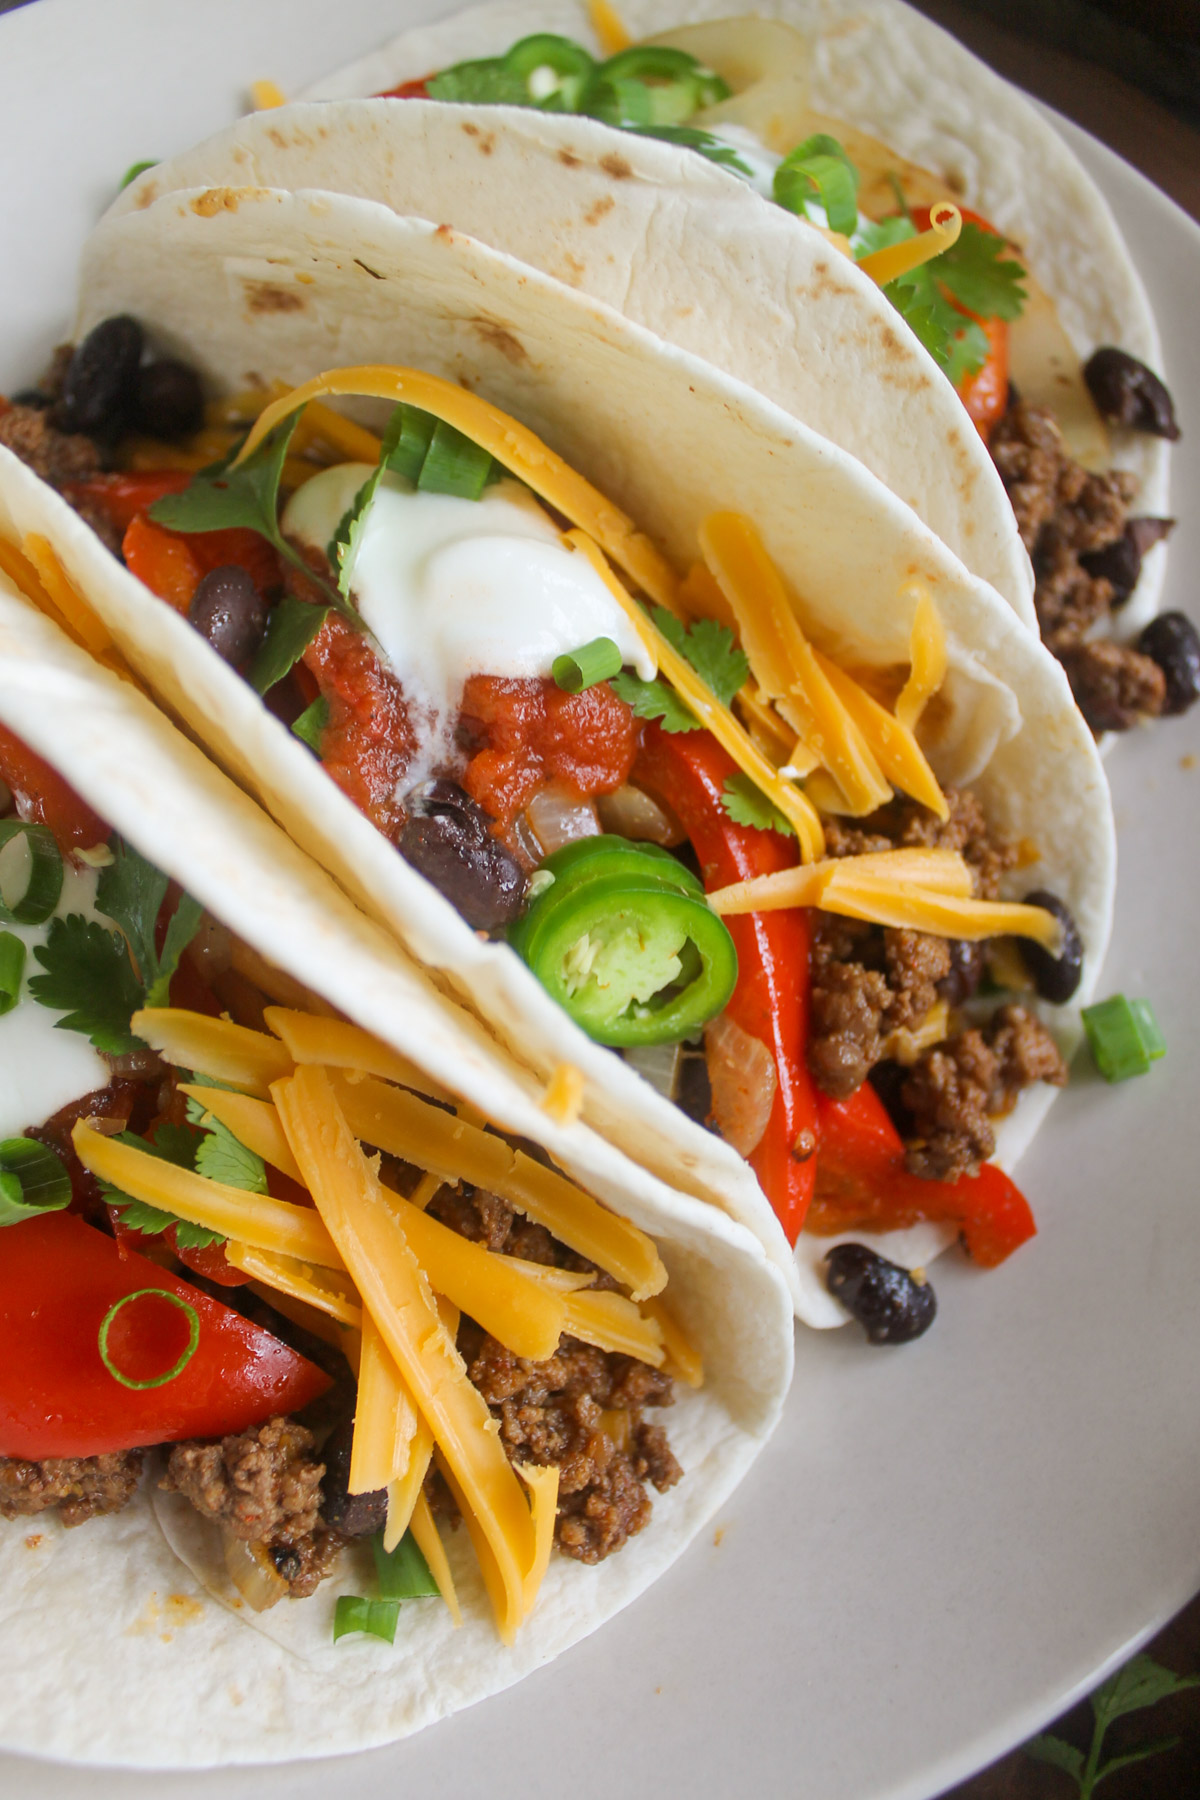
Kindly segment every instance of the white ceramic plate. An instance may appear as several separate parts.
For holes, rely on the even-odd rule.
[[[87,1799],[316,1800],[423,1792],[504,1800],[596,1800],[620,1793],[805,1795],[805,1800],[924,1800],[1006,1750],[1084,1691],[1200,1587],[1200,1218],[1200,957],[1195,933],[1200,866],[1200,708],[1187,719],[1133,735],[1111,759],[1123,859],[1117,923],[1105,987],[1152,997],[1171,1050],[1152,1077],[1110,1090],[1081,1070],[1020,1171],[1041,1222],[1041,1236],[996,1273],[939,1264],[940,1319],[932,1336],[903,1352],[869,1349],[852,1332],[803,1336],[795,1387],[780,1432],[714,1533],[626,1614],[523,1685],[398,1747],[336,1762],[162,1777],[56,1769],[0,1756],[0,1788],[10,1800]],[[129,162],[182,148],[234,117],[249,81],[267,75],[291,92],[430,9],[418,0],[202,0],[42,0],[0,20],[0,392],[34,376],[69,317],[75,257],[85,232]],[[1188,607],[1200,558],[1200,344],[1195,327],[1200,231],[1135,173],[1081,133],[1063,126],[1113,201],[1155,302],[1185,433],[1174,467],[1175,534],[1166,605]],[[186,1629],[165,1649],[188,1681]],[[71,1667],[63,1669],[62,1705],[71,1705]]]

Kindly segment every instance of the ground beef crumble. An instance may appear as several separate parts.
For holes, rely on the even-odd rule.
[[[991,435],[990,450],[1014,509],[1020,534],[1034,564],[1036,613],[1044,643],[1064,664],[1079,708],[1094,731],[1127,729],[1140,718],[1159,716],[1166,695],[1161,673],[1149,659],[1129,646],[1088,637],[1129,595],[1111,580],[1114,547],[1140,526],[1160,527],[1148,540],[1169,528],[1169,521],[1127,520],[1128,507],[1137,492],[1137,480],[1125,471],[1091,474],[1072,458],[1053,415],[1048,409],[1015,398]],[[1133,581],[1141,552],[1132,552]]]
[[[47,1459],[39,1462],[0,1457],[0,1516],[10,1520],[34,1515],[57,1505],[64,1526],[73,1527],[90,1519],[121,1511],[135,1495],[142,1469],[145,1452],[139,1449],[79,1458]]]
[[[60,491],[114,553],[120,553],[121,535],[105,512],[69,492],[69,484],[96,475],[104,465],[96,443],[86,436],[64,433],[54,428],[45,409],[16,403],[6,405],[0,402],[0,442],[42,479]]]
[[[683,1474],[662,1427],[644,1421],[643,1410],[673,1403],[672,1378],[642,1362],[563,1337],[555,1356],[539,1364],[520,1359],[466,1318],[460,1327],[459,1344],[471,1379],[489,1403],[510,1461],[560,1466],[560,1485],[555,1540],[560,1552],[589,1564],[603,1560],[649,1523],[652,1507],[645,1483],[665,1493]],[[428,1209],[445,1224],[494,1251],[545,1264],[587,1270],[593,1266],[558,1243],[543,1228],[523,1218],[498,1196],[464,1186],[461,1190],[443,1188]],[[454,1511],[441,1477],[434,1472],[429,1484],[430,1503],[440,1512]],[[613,1287],[610,1277],[600,1277],[594,1285]]]
[[[1029,1010],[1019,1004],[1002,1005],[984,1027],[964,1029],[921,1054],[899,1091],[911,1127],[906,1135],[906,1163],[912,1174],[951,1182],[964,1174],[974,1175],[995,1150],[993,1118],[1010,1110],[1021,1090],[1039,1081],[1062,1087],[1067,1081],[1067,1068],[1051,1034]]]
[[[343,1540],[320,1520],[321,1482],[326,1466],[314,1456],[313,1434],[293,1419],[277,1417],[260,1426],[215,1442],[183,1442],[172,1447],[162,1488],[182,1493],[204,1517],[247,1542],[263,1544],[293,1597],[309,1596],[329,1572]]]

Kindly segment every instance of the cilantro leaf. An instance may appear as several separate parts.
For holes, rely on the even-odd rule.
[[[1200,1686],[1200,1676],[1181,1677],[1155,1662],[1148,1654],[1137,1654],[1095,1692],[1090,1702],[1096,1719],[1105,1726],[1128,1713],[1150,1707],[1180,1692]]]
[[[1022,283],[1026,278],[1026,272],[1020,263],[1005,256],[1007,246],[1002,238],[970,222],[964,222],[957,242],[933,261],[931,272],[937,282],[972,312],[986,318],[993,317],[1010,321],[1021,315],[1028,297]]]
[[[634,134],[658,139],[692,149],[714,163],[748,179],[753,179],[753,170],[738,154],[734,146],[724,143],[709,132],[693,127],[677,125],[644,125],[626,127]]]
[[[46,973],[30,977],[29,990],[38,1003],[64,1013],[56,1028],[83,1032],[101,1052],[120,1056],[143,1046],[129,1030],[129,1020],[141,1003],[143,989],[133,969],[125,939],[96,921],[73,914],[51,921],[45,945],[35,946],[32,955]]]
[[[202,1248],[227,1241],[223,1234],[181,1219],[169,1212],[136,1199],[113,1187],[102,1184],[101,1192],[105,1203],[119,1210],[121,1223],[129,1229],[148,1236],[161,1234],[174,1226],[176,1246],[180,1248]],[[115,1140],[180,1167],[191,1169],[196,1151],[196,1135],[189,1127],[165,1122],[158,1126],[153,1139],[142,1139],[129,1132],[121,1132]]]
[[[118,836],[111,840],[112,862],[101,871],[96,888],[96,908],[116,924],[125,935],[135,964],[144,984],[148,985],[158,970],[154,938],[156,922],[168,889],[168,878]]]
[[[1028,1741],[1024,1747],[1026,1754],[1035,1760],[1057,1768],[1071,1777],[1077,1785],[1081,1785],[1084,1765],[1083,1752],[1053,1734],[1043,1733]]]
[[[358,615],[335,587],[315,573],[299,549],[283,536],[279,522],[279,488],[285,459],[301,413],[295,412],[274,429],[241,466],[232,466],[240,446],[235,446],[224,460],[198,472],[182,493],[160,497],[148,510],[152,520],[182,533],[202,533],[236,527],[249,528],[269,541],[281,557],[295,566],[327,592],[331,603],[353,623]]]
[[[722,805],[727,815],[736,824],[761,830],[773,830],[785,836],[794,835],[794,828],[783,813],[755,785],[747,774],[740,772],[726,779],[723,790]]]
[[[267,1192],[267,1180],[264,1160],[245,1145],[199,1101],[188,1095],[187,1112],[189,1122],[202,1128],[206,1133],[195,1150],[195,1167],[198,1172],[213,1180],[250,1192],[262,1194]]]
[[[183,893],[169,922],[155,976],[146,989],[145,1005],[150,1008],[161,1007],[168,1005],[170,981],[177,971],[181,955],[198,930],[204,911],[203,906],[191,896]]]
[[[321,695],[291,724],[291,731],[319,757],[320,753],[321,736],[328,723],[330,709],[328,701]]]
[[[527,107],[533,104],[525,78],[506,65],[504,57],[461,62],[430,77],[426,83],[426,91],[431,99],[467,104],[502,104]]]
[[[715,620],[701,618],[686,627],[664,608],[654,608],[652,614],[654,622],[672,645],[688,662],[721,703],[727,707],[749,677],[749,663],[745,653],[738,645],[733,631]]]
[[[660,678],[647,682],[630,671],[622,671],[612,679],[611,686],[620,698],[631,707],[636,716],[648,720],[659,720],[664,730],[670,733],[695,731],[703,728],[676,691]]]
[[[858,222],[857,194],[859,177],[857,170],[841,144],[829,135],[818,132],[789,152],[776,169],[773,182],[773,193],[776,203],[799,216],[806,216],[809,202],[818,201],[825,213],[828,229],[849,236],[855,232]]]
[[[288,673],[320,630],[332,608],[287,596],[274,607],[269,616],[266,633],[250,669],[249,682],[259,694],[265,694]]]

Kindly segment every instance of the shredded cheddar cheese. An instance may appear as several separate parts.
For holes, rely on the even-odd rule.
[[[616,9],[608,0],[588,0],[588,15],[604,56],[609,58],[629,46],[634,41]]]
[[[169,1063],[202,1072],[217,1080],[230,1083],[260,1098],[267,1098],[270,1083],[290,1071],[294,1060],[278,1038],[230,1022],[178,1008],[142,1009],[131,1017],[131,1030]]]
[[[895,718],[902,728],[910,733],[914,730],[928,701],[941,686],[946,676],[947,655],[944,631],[936,606],[924,584],[915,581],[907,585],[910,592],[915,591],[916,603],[910,635],[910,676],[895,704]]]
[[[940,201],[931,209],[930,228],[914,237],[872,252],[858,260],[858,266],[881,287],[914,270],[951,247],[958,240],[962,226],[962,216],[957,207],[948,201]]]
[[[353,1496],[389,1488],[401,1479],[407,1468],[418,1422],[414,1403],[369,1313],[364,1316],[350,1464],[347,1491]]]
[[[576,1123],[582,1111],[584,1096],[584,1079],[581,1071],[572,1064],[561,1063],[556,1066],[540,1102],[542,1108],[556,1124],[567,1125]]]

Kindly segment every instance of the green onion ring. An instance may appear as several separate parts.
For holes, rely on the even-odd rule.
[[[0,1017],[10,1012],[17,1006],[26,960],[26,947],[23,941],[12,933],[0,931]]]
[[[623,659],[619,648],[611,638],[601,636],[573,651],[562,654],[555,658],[552,665],[553,678],[559,689],[573,695],[609,679],[620,671]]]
[[[166,1385],[178,1377],[191,1361],[198,1347],[200,1331],[199,1315],[195,1308],[168,1289],[153,1287],[126,1294],[110,1308],[100,1326],[98,1336],[99,1353],[106,1369],[112,1377],[124,1387],[134,1390],[148,1390]],[[134,1380],[127,1377],[115,1366],[108,1352],[108,1338],[111,1327],[119,1312],[128,1304],[143,1297],[157,1297],[170,1302],[189,1317],[189,1338],[188,1343],[175,1365],[162,1375],[144,1380]]]
[[[7,924],[38,925],[49,919],[59,902],[63,884],[63,858],[52,834],[45,825],[9,820],[0,823],[0,852],[17,836],[24,835],[27,839],[31,860],[30,874],[24,895],[10,910],[0,897],[0,921]]]

